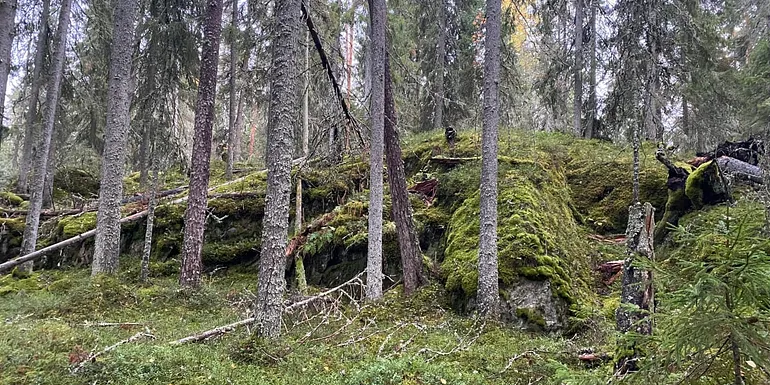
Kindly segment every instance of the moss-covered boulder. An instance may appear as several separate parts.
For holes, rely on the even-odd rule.
[[[25,226],[25,217],[20,217],[18,218],[0,218],[0,263],[4,262],[18,255],[19,251],[20,251],[23,238],[23,233]]]
[[[54,189],[62,191],[68,195],[72,194],[80,196],[85,198],[89,198],[98,196],[100,183],[98,178],[93,174],[85,170],[74,168],[61,168],[56,170],[54,177]]]
[[[12,192],[8,191],[0,191],[0,207],[17,207],[21,206],[24,202],[22,198]]]
[[[522,321],[547,330],[555,330],[565,328],[570,307],[579,305],[578,300],[586,297],[590,271],[588,264],[588,246],[572,214],[569,191],[565,178],[561,173],[547,169],[539,163],[532,161],[509,160],[501,163],[498,202],[498,257],[500,290],[504,303],[504,318]],[[468,197],[452,215],[449,225],[446,251],[441,268],[447,290],[458,295],[461,303],[468,303],[470,308],[474,306],[472,301],[478,286],[479,194],[477,190]],[[549,293],[536,296],[527,293]]]

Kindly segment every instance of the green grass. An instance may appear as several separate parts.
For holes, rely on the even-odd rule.
[[[129,261],[119,278],[90,278],[86,270],[45,271],[21,280],[7,275],[0,280],[0,317],[5,320],[0,326],[0,384],[386,384],[526,384],[536,380],[541,384],[557,384],[556,372],[566,370],[584,371],[576,355],[581,348],[610,349],[606,319],[570,338],[527,333],[496,324],[486,324],[450,311],[443,289],[437,283],[424,289],[412,298],[403,299],[398,288],[387,293],[383,302],[362,305],[360,312],[350,304],[342,311],[305,320],[306,313],[285,317],[286,329],[280,341],[262,341],[250,336],[245,328],[205,343],[171,346],[168,342],[243,318],[256,288],[255,271],[230,272],[207,279],[202,290],[194,294],[179,291],[175,276],[153,278],[153,285],[143,286],[135,281],[136,270]],[[95,322],[137,322],[146,325],[155,337],[125,344],[89,363],[77,374],[70,374],[71,358],[104,348],[144,330],[141,326],[113,327],[86,326]]]

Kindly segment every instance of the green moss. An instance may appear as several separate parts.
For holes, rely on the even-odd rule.
[[[685,193],[692,203],[694,209],[699,209],[708,204],[718,203],[726,200],[730,197],[726,186],[723,181],[723,177],[721,171],[718,166],[714,161],[710,161],[703,164],[690,174],[685,185]]]
[[[24,201],[22,198],[12,192],[8,191],[0,191],[0,204],[8,206],[20,206]]]
[[[536,310],[528,308],[517,308],[515,311],[516,316],[534,325],[540,326],[542,328],[546,328],[546,323],[545,319],[542,314]]]
[[[41,280],[40,273],[34,273],[30,274],[20,272],[18,274],[16,269],[14,273],[9,275],[0,276],[0,296],[24,292],[36,291],[44,288],[45,286]]]
[[[87,212],[80,215],[63,217],[57,222],[57,233],[59,239],[65,239],[73,237],[96,228],[97,212]]]
[[[574,304],[577,292],[585,292],[588,272],[587,261],[588,247],[572,215],[568,190],[563,176],[559,173],[530,162],[501,167],[502,176],[499,184],[498,205],[498,263],[501,289],[514,284],[518,276],[539,280],[549,280],[553,285],[555,294]],[[479,194],[477,190],[466,199],[454,213],[450,221],[444,262],[441,267],[447,290],[462,293],[467,296],[474,295],[477,289],[477,266],[479,231]]]
[[[260,239],[240,239],[236,241],[224,242],[205,242],[203,246],[202,256],[202,260],[205,265],[228,264],[251,258],[259,253]]]
[[[89,198],[93,196],[98,196],[99,188],[99,180],[91,173],[85,170],[74,168],[61,168],[56,170],[54,178],[54,187],[62,190],[68,194],[74,194],[82,197]]]
[[[8,241],[7,246],[11,248],[21,246],[25,224],[25,220],[24,216],[19,218],[0,218],[0,234],[2,234],[2,241]]]

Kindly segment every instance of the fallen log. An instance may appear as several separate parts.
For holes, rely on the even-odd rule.
[[[429,159],[430,162],[433,163],[450,166],[454,166],[463,163],[471,161],[476,161],[482,159],[479,157],[450,157],[436,156]]]
[[[0,273],[11,269],[16,266],[25,262],[34,260],[89,238],[95,236],[97,230],[93,229],[31,253],[15,258],[0,264]],[[120,224],[129,223],[141,219],[148,215],[149,210],[144,210],[120,219]],[[210,193],[224,187],[244,180],[248,175],[240,178],[209,188]],[[167,205],[173,205],[183,203],[189,198],[186,196],[164,204]],[[303,157],[292,161],[293,166],[300,164],[307,159]]]
[[[171,345],[179,345],[192,342],[198,342],[230,332],[238,327],[252,324],[258,321],[256,317],[251,317],[226,325],[217,327],[203,332],[170,342]],[[319,300],[352,284],[363,284],[361,278],[364,273],[363,271],[354,277],[338,286],[313,296],[297,302],[285,307],[283,313],[289,313],[297,309]]]
[[[759,167],[735,158],[724,156],[717,158],[716,162],[719,166],[719,168],[727,174],[732,175],[739,179],[746,180],[759,184],[763,184],[763,170]]]

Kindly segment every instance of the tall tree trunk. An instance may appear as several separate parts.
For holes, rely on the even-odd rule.
[[[370,191],[368,221],[367,287],[367,298],[372,301],[382,297],[382,236],[383,214],[383,170],[384,136],[384,77],[386,5],[384,0],[369,0],[370,21],[370,49],[371,77],[371,105],[370,109],[371,125],[370,162]]]
[[[596,57],[597,53],[596,48],[596,41],[597,37],[596,28],[596,24],[597,0],[590,0],[590,16],[589,23],[591,32],[589,54],[590,52],[589,87],[588,110],[587,126],[585,132],[585,138],[589,139],[593,138],[596,133],[594,131],[597,124],[597,104],[596,85],[597,61]]]
[[[482,167],[480,189],[480,232],[478,266],[478,289],[477,300],[480,312],[490,318],[496,318],[498,314],[499,291],[498,286],[497,230],[497,174],[498,170],[497,157],[499,115],[498,92],[500,72],[501,0],[486,0],[486,26],[483,95]]]
[[[152,128],[151,130],[152,123],[148,120],[144,125],[144,129],[142,133],[142,139],[140,143],[138,158],[139,158],[139,172],[140,176],[139,180],[139,184],[141,188],[146,188],[148,184],[148,178],[149,150],[148,150]]]
[[[293,128],[296,121],[297,101],[297,51],[300,16],[300,0],[275,0],[274,12],[276,21],[272,44],[273,52],[268,123],[267,158],[268,173],[259,270],[257,298],[255,312],[259,322],[258,332],[261,337],[274,338],[280,336],[285,282],[286,249],[289,223],[289,205],[290,201]]]
[[[25,255],[34,251],[36,246],[46,172],[46,166],[48,162],[48,156],[56,115],[63,73],[67,36],[69,28],[72,0],[62,0],[57,29],[54,40],[54,51],[50,67],[50,76],[47,87],[44,114],[44,125],[37,148],[33,150],[35,154],[34,165],[30,181],[31,194],[28,212],[26,219],[21,251],[21,255]],[[31,261],[20,266],[22,270],[31,271],[33,266]]]
[[[233,152],[234,162],[238,162],[242,160],[242,145],[244,126],[245,114],[244,110],[246,101],[246,92],[241,91],[238,100],[238,104],[236,112],[235,132],[234,143],[232,150]],[[250,58],[250,51],[247,49],[243,57],[241,69],[241,75],[248,73],[248,65]],[[241,87],[243,87],[244,78],[241,82]]]
[[[427,282],[422,267],[422,255],[418,238],[413,221],[413,214],[408,194],[397,125],[397,118],[392,88],[392,81],[390,73],[389,53],[386,48],[385,54],[384,77],[384,95],[385,107],[384,134],[388,181],[392,200],[392,216],[396,226],[403,273],[405,295],[411,295],[418,287],[423,285]]]
[[[17,0],[4,0],[0,2],[0,133],[2,133],[6,116],[4,115],[5,98],[7,82],[9,76],[11,61],[11,52],[15,30],[15,18],[17,6]]]
[[[305,36],[303,89],[302,110],[302,146],[303,156],[307,157],[309,153],[309,75],[310,68],[309,63],[309,47],[310,43],[309,36],[309,31],[306,31]],[[303,217],[303,189],[301,176],[298,174],[297,181],[295,204],[295,233],[298,234],[302,231]],[[300,294],[306,294],[307,286],[304,264],[302,253],[296,253],[295,266],[298,287]],[[306,0],[308,4],[305,6],[308,10],[307,15],[309,16],[309,0]]]
[[[446,52],[446,41],[447,37],[446,24],[446,7],[445,0],[441,0],[438,5],[438,36],[436,50],[435,89],[434,98],[434,112],[433,129],[441,129],[444,125],[443,117],[444,113],[445,90],[444,83]]]
[[[204,238],[211,151],[212,129],[214,121],[216,88],[223,7],[223,0],[206,0],[206,18],[204,22],[204,38],[202,50],[199,87],[195,113],[194,134],[189,198],[184,221],[185,225],[180,285],[184,288],[197,288],[200,284],[202,266],[201,255]]]
[[[584,0],[574,0],[575,14],[574,37],[575,56],[574,75],[574,94],[573,117],[573,127],[574,135],[578,137],[583,136],[582,113],[583,79],[582,80],[583,60],[583,26]]]
[[[113,40],[111,46],[109,78],[105,134],[98,209],[94,256],[92,266],[92,277],[101,274],[113,274],[117,272],[119,261],[121,226],[119,222],[121,218],[120,203],[123,193],[123,179],[125,163],[127,137],[129,128],[131,97],[131,75],[132,59],[136,11],[138,7],[138,0],[118,0],[114,12]]]
[[[38,132],[36,129],[36,124],[38,120],[38,106],[42,81],[43,68],[45,64],[45,59],[47,48],[48,32],[48,21],[50,10],[50,0],[44,0],[40,18],[40,29],[37,37],[33,71],[31,82],[31,87],[25,119],[25,130],[22,151],[22,159],[19,169],[19,178],[17,186],[18,191],[22,193],[28,193],[29,189],[29,175],[32,158],[32,147]]]
[[[626,258],[624,262],[621,295],[621,305],[616,311],[617,329],[622,333],[634,332],[638,334],[648,335],[652,333],[652,324],[649,317],[650,313],[654,312],[654,294],[652,278],[652,272],[634,265],[634,261],[640,258],[654,259],[653,235],[655,226],[654,221],[654,209],[650,203],[643,203],[635,202],[629,208],[629,216],[626,234]],[[617,358],[616,369],[620,375],[638,370],[638,360],[641,356],[641,352],[632,338],[621,343],[628,344],[619,350],[628,352]]]
[[[233,164],[235,160],[234,151],[236,139],[237,102],[236,81],[237,72],[236,67],[237,56],[236,51],[236,38],[237,22],[238,0],[232,0],[231,32],[230,51],[229,84],[230,88],[229,93],[229,112],[227,142],[227,158],[225,174],[227,180],[231,180],[233,175]]]

